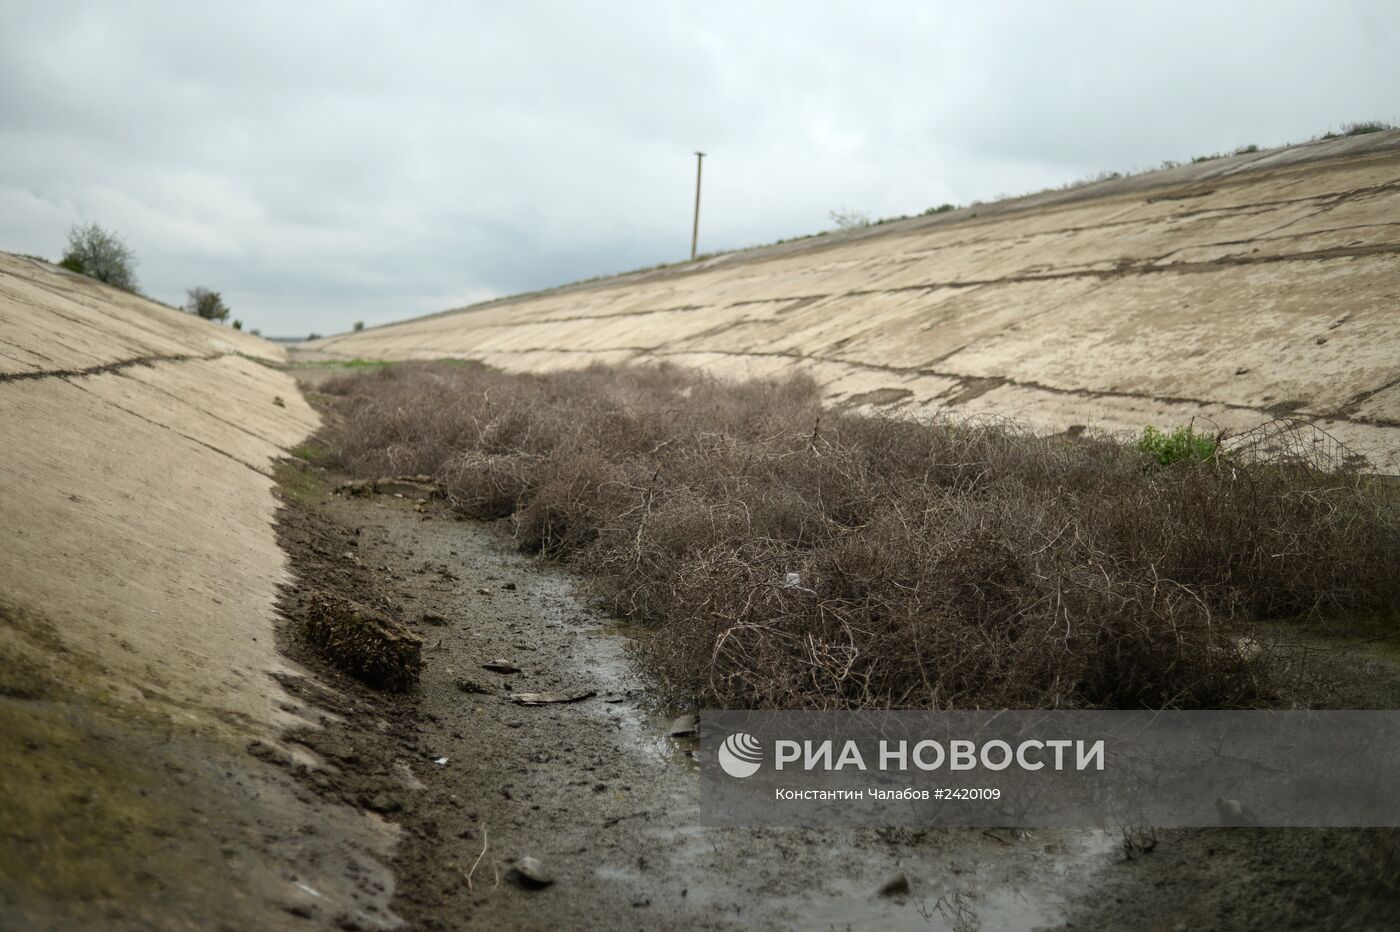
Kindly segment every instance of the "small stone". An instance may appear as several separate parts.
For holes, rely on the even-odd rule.
[[[883,885],[879,891],[880,895],[886,897],[898,897],[907,896],[911,890],[911,886],[907,876],[901,873],[892,878]]]
[[[521,672],[521,669],[504,659],[497,658],[482,665],[483,669],[502,674],[513,674]]]
[[[390,813],[395,812],[401,809],[401,804],[398,800],[386,793],[381,792],[374,795],[365,806],[372,811],[380,813]]]
[[[693,714],[686,714],[677,718],[672,722],[667,731],[667,736],[675,738],[688,737],[695,737],[698,733],[698,717]]]
[[[554,878],[549,874],[540,861],[532,857],[526,856],[518,859],[511,870],[511,876],[520,885],[529,888],[541,888],[554,883]]]

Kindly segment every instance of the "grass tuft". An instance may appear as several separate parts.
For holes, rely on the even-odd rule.
[[[1179,427],[1168,433],[1147,425],[1135,444],[1136,448],[1156,461],[1159,465],[1167,466],[1179,461],[1207,461],[1217,453],[1218,441],[1214,435],[1198,432],[1191,427]]]

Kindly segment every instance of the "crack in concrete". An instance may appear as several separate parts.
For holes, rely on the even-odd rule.
[[[269,439],[246,427],[233,421],[218,415],[180,396],[161,386],[136,379],[132,379],[135,383],[156,391],[189,408],[202,416],[226,425],[260,441],[272,443]],[[118,372],[119,377],[132,378],[123,372]],[[216,360],[225,356],[212,357]]]
[[[224,450],[181,431],[169,425],[153,419],[102,396],[75,382],[67,382],[79,390],[91,395],[97,400],[153,426],[166,430],[184,439],[225,457],[238,464],[271,479],[271,471],[260,468]]]
[[[220,354],[207,355],[177,354],[145,356],[78,369],[39,370],[30,372],[0,373],[0,383],[12,382],[46,378],[70,379],[108,373],[113,373],[136,366],[150,367],[160,362],[212,361],[231,354]]]

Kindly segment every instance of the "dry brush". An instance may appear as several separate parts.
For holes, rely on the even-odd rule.
[[[637,643],[648,671],[672,698],[730,707],[793,708],[908,707],[1238,707],[1268,698],[1267,660],[1237,649],[1243,624],[1262,618],[1391,611],[1400,601],[1400,517],[1384,486],[1353,470],[1227,454],[1168,464],[1105,437],[1036,437],[1010,423],[882,418],[822,408],[816,386],[806,379],[728,383],[669,367],[596,368],[549,375],[509,375],[474,364],[403,364],[332,380],[324,386],[339,411],[328,441],[335,464],[358,476],[430,474],[466,516],[513,519],[519,547],[575,564],[612,609],[655,630]]]

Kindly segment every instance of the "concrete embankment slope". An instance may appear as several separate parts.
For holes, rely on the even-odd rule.
[[[317,428],[318,419],[287,374],[263,364],[283,359],[277,346],[40,263],[0,252],[0,758],[0,927],[214,927],[219,916],[237,916],[236,925],[292,922],[284,907],[298,898],[312,844],[284,838],[310,822],[326,838],[354,838],[364,852],[384,848],[380,834],[347,814],[318,811],[280,771],[247,753],[251,741],[272,757],[284,728],[303,722],[304,707],[277,680],[298,674],[277,652],[274,625],[278,587],[289,575],[274,535],[273,459]],[[318,877],[315,881],[349,908],[352,894]],[[328,854],[326,870],[345,866]]]
[[[1389,132],[1230,157],[1081,188],[725,256],[717,259],[496,302],[307,344],[334,355],[393,358],[472,357],[512,370],[538,371],[599,361],[669,360],[732,375],[804,370],[815,375],[834,400],[881,405],[915,415],[938,410],[1011,415],[1053,432],[1078,424],[1116,431],[1182,423],[1201,416],[1230,431],[1246,430],[1283,414],[1310,419],[1390,473],[1400,470],[1400,134]]]

